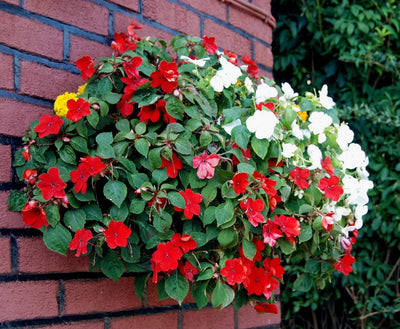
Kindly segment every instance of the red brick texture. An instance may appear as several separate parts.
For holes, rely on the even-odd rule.
[[[21,144],[21,138],[31,122],[46,113],[51,113],[54,99],[65,92],[75,92],[83,82],[74,64],[82,56],[89,55],[93,58],[111,55],[112,51],[109,46],[115,32],[124,32],[133,18],[143,29],[136,31],[140,37],[153,36],[168,40],[174,35],[184,33],[199,36],[214,36],[220,49],[227,49],[241,56],[250,54],[260,67],[260,74],[272,77],[273,58],[270,45],[272,41],[272,26],[249,11],[221,0],[71,0],[67,1],[3,0],[0,5],[0,225],[0,327],[11,328],[76,329],[136,329],[164,328],[168,329],[245,328],[267,328],[280,323],[280,315],[257,315],[251,307],[246,307],[237,312],[231,307],[221,310],[208,307],[198,311],[190,294],[184,301],[182,307],[169,298],[159,302],[155,285],[150,283],[143,300],[139,300],[134,291],[135,277],[126,275],[116,283],[97,272],[88,273],[89,261],[86,257],[77,258],[69,251],[66,257],[50,251],[45,246],[39,232],[24,224],[20,213],[8,211],[7,197],[12,189],[20,188],[11,169],[13,154]],[[251,4],[270,14],[270,0],[252,0]]]

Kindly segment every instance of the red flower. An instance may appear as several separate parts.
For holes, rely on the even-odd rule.
[[[168,177],[172,178],[176,178],[178,174],[178,170],[183,169],[182,162],[177,156],[175,153],[172,153],[172,159],[170,160],[168,160],[161,156],[162,164],[159,168],[160,169],[165,168],[163,167],[167,168],[167,173]]]
[[[115,221],[111,220],[108,226],[108,229],[104,231],[104,235],[106,240],[107,245],[112,249],[114,249],[118,246],[123,247],[127,246],[128,242],[127,240],[133,231],[121,221]]]
[[[233,184],[233,188],[236,194],[245,193],[246,189],[246,187],[250,184],[248,180],[247,181],[248,174],[246,173],[237,173],[233,176],[232,180]]]
[[[245,212],[248,217],[251,224],[255,227],[257,227],[259,223],[263,223],[264,222],[264,218],[262,214],[260,213],[264,208],[264,202],[260,199],[252,200],[254,199],[248,198],[245,200],[241,200],[240,205],[241,209],[245,210]]]
[[[244,159],[247,163],[251,158],[251,153],[250,148],[247,147],[246,150],[241,149],[235,142],[232,142],[232,149],[233,149],[239,148],[240,149],[242,154],[243,154]],[[232,156],[232,160],[235,165],[239,164],[240,162],[237,158],[236,156]]]
[[[274,110],[274,103],[270,102],[264,103],[265,102],[261,102],[257,104],[256,105],[256,109],[261,110],[262,110],[263,107],[266,107],[267,108],[276,115],[276,112]]]
[[[95,72],[94,64],[93,61],[90,56],[89,57],[88,55],[81,58],[76,61],[76,66],[81,73],[81,74],[83,81],[87,81],[90,77],[92,77]]]
[[[324,230],[329,231],[332,229],[334,222],[333,217],[331,217],[335,214],[332,212],[330,212],[326,214],[327,215],[323,217],[321,221],[321,224],[324,229]]]
[[[32,185],[36,182],[37,178],[37,170],[33,169],[26,169],[23,174],[23,179],[28,183]]]
[[[140,77],[139,73],[138,68],[142,63],[143,61],[141,57],[138,56],[131,59],[131,60],[127,62],[123,62],[123,64],[122,65],[128,78],[134,78],[139,79]]]
[[[268,299],[271,297],[272,291],[278,288],[279,286],[279,282],[274,278],[270,272],[266,272],[267,278],[267,283],[265,287],[265,289],[263,293],[266,299]]]
[[[75,183],[74,191],[77,193],[81,192],[82,194],[86,193],[87,187],[87,181],[89,177],[89,175],[86,167],[84,164],[80,163],[78,166],[77,170],[72,170],[70,173],[70,177],[72,182]]]
[[[205,34],[202,39],[202,44],[205,48],[208,53],[212,54],[216,53],[216,52],[218,49],[217,45],[215,43],[215,37],[207,37]]]
[[[68,100],[67,105],[67,106],[69,110],[66,115],[67,119],[76,122],[83,118],[84,116],[88,116],[91,112],[90,107],[90,103],[81,98],[77,99],[79,100],[72,99]]]
[[[326,171],[330,176],[334,175],[334,168],[329,157],[328,156],[323,160],[321,160],[321,164],[322,168],[326,170]]]
[[[87,230],[84,228],[77,230],[72,241],[70,242],[69,246],[70,250],[76,250],[76,252],[75,256],[78,257],[82,254],[86,254],[87,252],[87,246],[88,242],[93,236],[92,232],[89,230]]]
[[[277,182],[274,180],[269,179],[262,175],[261,172],[254,171],[253,176],[255,179],[260,181],[261,185],[261,186],[265,192],[266,193],[271,196],[275,196],[277,194],[277,190],[272,187],[276,186]]]
[[[276,241],[278,238],[283,237],[283,233],[280,231],[278,226],[275,222],[270,219],[268,219],[266,224],[263,225],[263,231],[264,243],[268,243],[271,248],[275,245]]]
[[[320,183],[318,187],[321,191],[325,192],[325,197],[334,201],[339,201],[340,197],[344,192],[343,188],[342,187],[338,185],[340,181],[339,177],[333,175],[329,178],[321,178]]]
[[[39,229],[44,225],[47,227],[49,224],[47,220],[45,211],[40,207],[39,207],[35,201],[30,201],[25,204],[25,205],[22,211],[21,211],[23,222],[28,225],[30,225],[34,228]]]
[[[246,277],[246,268],[244,267],[242,262],[240,258],[235,258],[231,260],[229,259],[228,258],[225,262],[225,266],[221,269],[220,273],[225,277],[228,284],[233,286],[233,285],[242,283],[243,281]]]
[[[187,260],[183,266],[183,262],[179,262],[178,269],[179,271],[188,281],[193,282],[194,282],[194,276],[198,274],[199,270],[188,261]]]
[[[251,261],[252,263],[256,263],[254,262],[258,261],[262,260],[262,256],[261,253],[265,248],[265,244],[262,240],[258,240],[255,238],[253,238],[252,242],[253,242],[256,248],[256,253],[254,257]],[[244,254],[243,251],[243,244],[239,249],[239,253],[242,258],[250,261]]]
[[[122,116],[126,118],[127,117],[131,115],[133,111],[133,103],[130,102],[132,95],[129,95],[123,94],[121,99],[116,105],[120,112]]]
[[[153,72],[150,76],[152,80],[150,85],[154,88],[161,86],[161,89],[166,93],[171,93],[177,87],[179,74],[177,70],[177,65],[174,61],[169,63],[163,59],[158,67],[159,71]]]
[[[294,237],[298,236],[300,233],[300,225],[299,221],[295,218],[290,216],[281,215],[279,216],[275,215],[274,219],[275,223],[279,226],[282,231],[286,236],[290,242],[294,243]]]
[[[224,49],[224,56],[225,54],[228,58],[228,61],[235,65],[237,65],[238,61],[238,56],[234,53],[231,52]]]
[[[37,185],[40,190],[41,190],[43,198],[46,200],[50,200],[53,197],[57,198],[61,198],[65,196],[65,192],[64,190],[67,185],[60,177],[58,168],[53,167],[48,170],[48,173],[44,173],[39,176],[39,181]]]
[[[114,39],[115,39],[111,44],[111,48],[117,51],[122,54],[123,53],[129,50],[134,50],[137,48],[137,44],[134,42],[139,39],[136,37],[130,37],[128,36],[124,33],[115,33],[114,35]]]
[[[165,243],[159,243],[156,250],[153,254],[151,260],[153,271],[154,273],[153,282],[157,282],[157,273],[161,271],[166,272],[170,270],[175,270],[178,266],[178,262],[184,254],[181,249],[175,246],[170,242]]]
[[[274,304],[269,304],[265,302],[256,302],[256,304],[254,307],[255,310],[259,313],[269,313],[278,314],[279,312],[277,306]]]
[[[308,179],[310,175],[310,173],[309,169],[302,169],[298,167],[296,167],[296,168],[290,171],[290,178],[291,176],[294,180],[294,184],[298,186],[300,189],[304,189],[308,188],[310,184],[306,179]]]
[[[215,168],[219,163],[219,157],[218,155],[213,153],[209,155],[208,156],[207,151],[203,151],[203,153],[199,156],[195,156],[193,159],[193,168],[197,169],[197,176],[201,179],[207,178],[209,179],[213,177],[214,175]]]
[[[89,156],[85,158],[80,158],[81,162],[85,167],[88,173],[91,177],[94,177],[102,172],[107,166],[107,165],[103,163],[99,157],[93,157]]]
[[[63,123],[63,120],[57,115],[52,116],[48,114],[44,114],[39,120],[39,124],[34,128],[35,133],[36,131],[41,139],[51,134],[58,134]]]
[[[269,203],[271,212],[272,212],[276,209],[277,203],[281,202],[282,200],[281,196],[277,195],[273,196],[269,196]]]
[[[24,157],[25,161],[27,161],[28,162],[30,158],[29,148],[26,146],[25,146],[22,152],[22,156]]]
[[[283,266],[279,265],[281,264],[281,259],[278,257],[276,257],[272,259],[271,258],[267,258],[265,259],[263,264],[265,269],[273,276],[278,278],[281,279],[283,278],[284,270]]]
[[[346,255],[339,259],[334,265],[335,268],[339,271],[346,275],[348,275],[353,271],[352,264],[355,263],[355,259],[352,255],[348,254],[346,254]]]
[[[269,158],[268,161],[268,168],[269,166],[268,170],[271,172],[277,172],[272,168],[275,167],[283,167],[283,161],[280,161],[278,164],[277,161],[279,159],[275,158]]]
[[[250,274],[246,276],[246,278],[243,283],[245,287],[249,294],[254,294],[259,296],[263,294],[266,288],[269,283],[269,278],[267,274],[263,268],[252,267]]]
[[[201,210],[201,208],[199,204],[202,200],[202,196],[200,193],[196,193],[194,192],[190,189],[186,189],[185,192],[179,191],[180,194],[184,197],[185,201],[185,209],[181,209],[176,207],[173,208],[177,211],[184,211],[184,216],[189,219],[193,219],[193,215],[199,215]]]
[[[258,79],[258,77],[257,75],[259,70],[257,65],[256,65],[255,61],[251,60],[249,55],[247,53],[245,56],[241,58],[244,63],[247,64],[247,68],[246,72],[253,76],[256,79]]]
[[[197,242],[193,239],[191,235],[185,234],[182,237],[180,233],[175,233],[171,238],[171,242],[174,246],[179,247],[181,248],[184,253],[186,253],[196,248],[197,246]]]

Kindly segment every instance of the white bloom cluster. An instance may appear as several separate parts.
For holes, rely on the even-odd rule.
[[[217,71],[216,75],[210,80],[210,84],[216,92],[222,92],[224,88],[228,88],[233,84],[237,83],[239,77],[243,74],[240,68],[229,62],[226,58],[221,56],[219,59],[222,69]]]
[[[255,133],[256,138],[261,139],[266,139],[270,140],[273,135],[275,127],[279,122],[276,116],[272,111],[266,110],[256,110],[255,113],[246,120],[246,125],[249,131]]]

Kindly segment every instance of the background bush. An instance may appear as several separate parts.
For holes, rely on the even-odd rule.
[[[333,279],[333,284],[321,292],[314,286],[307,292],[293,291],[293,282],[300,275],[299,270],[302,260],[298,260],[299,268],[295,265],[287,269],[286,284],[282,292],[283,316],[283,328],[400,328],[400,257],[400,53],[400,6],[397,0],[359,0],[355,1],[337,0],[272,0],[273,15],[277,20],[273,46],[274,60],[274,76],[277,83],[289,81],[295,90],[319,90],[325,82],[329,87],[329,94],[336,101],[341,119],[349,123],[362,147],[369,154],[370,164],[368,169],[375,186],[370,193],[369,213],[364,217],[364,226],[360,233],[353,254],[357,257],[353,273],[346,277],[338,273]]]

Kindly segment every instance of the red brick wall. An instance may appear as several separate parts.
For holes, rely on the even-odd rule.
[[[172,35],[181,33],[214,36],[219,47],[237,52],[241,56],[248,54],[257,62],[263,75],[272,76],[272,59],[271,46],[274,21],[270,16],[270,0],[250,0],[253,12],[237,6],[236,0],[15,0],[0,1],[0,234],[0,328],[104,329],[144,328],[197,328],[279,328],[280,315],[258,315],[249,307],[236,312],[231,308],[221,310],[208,307],[198,312],[192,298],[187,298],[181,307],[171,300],[159,301],[154,287],[150,286],[143,301],[138,300],[133,289],[135,277],[127,274],[117,284],[98,273],[87,273],[88,261],[84,258],[76,258],[71,254],[64,257],[47,250],[40,237],[40,232],[24,225],[19,214],[7,211],[7,198],[10,190],[19,187],[11,167],[13,154],[21,144],[21,136],[30,123],[45,113],[52,113],[52,104],[56,96],[67,91],[74,92],[82,82],[73,62],[84,55],[98,57],[111,54],[110,43],[115,32],[123,32],[133,18],[144,28],[138,32],[141,36],[150,35],[169,39]],[[254,14],[257,8],[268,13],[265,17]]]

